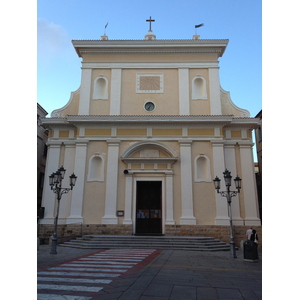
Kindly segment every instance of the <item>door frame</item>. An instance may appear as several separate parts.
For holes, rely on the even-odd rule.
[[[162,221],[161,219],[162,225],[162,234],[165,234],[165,178],[163,177],[155,177],[151,176],[153,177],[136,177],[134,178],[133,195],[133,219],[132,217],[133,225],[133,234],[136,234],[136,214],[137,194],[137,181],[161,181],[161,201],[162,217]]]

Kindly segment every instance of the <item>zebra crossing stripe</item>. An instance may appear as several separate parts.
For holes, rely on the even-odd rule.
[[[103,262],[101,261],[106,261],[106,263],[110,263],[114,264],[112,263],[128,264],[136,264],[139,262],[133,261],[108,261],[108,259],[111,260],[110,258],[104,259],[105,258],[90,257],[86,258],[82,258],[78,259],[81,261],[82,260],[86,261],[86,260],[90,261],[89,260],[97,262],[95,261]]]
[[[72,263],[85,264],[83,263],[92,264],[97,263],[97,257],[96,259],[92,258],[81,258],[81,259],[77,261],[73,261],[70,263]],[[106,261],[105,264],[116,265],[114,264],[133,266],[137,264],[137,262],[116,262]]]
[[[37,288],[41,293],[37,293],[37,299],[44,300],[88,300],[93,299],[90,297],[69,295],[47,294],[43,293],[43,290],[50,290],[62,291],[59,293],[86,292],[98,292],[102,290],[104,285],[110,283],[114,278],[119,276],[142,261],[156,250],[134,250],[114,249],[112,250],[107,250],[103,252],[80,258],[80,259],[62,264],[56,267],[51,267],[46,271],[38,271],[37,282],[38,280]],[[85,286],[89,285],[93,286]]]
[[[113,280],[101,279],[89,279],[73,278],[69,278],[51,277],[37,277],[37,280],[45,282],[45,281],[56,282],[63,282],[80,283],[84,283],[101,284],[108,284]]]
[[[58,290],[75,291],[94,292],[98,292],[103,289],[103,287],[99,287],[91,286],[92,287],[84,286],[79,286],[61,285],[42,284],[37,284],[37,288],[40,289]]]
[[[104,265],[106,264],[97,265],[93,264],[83,265],[72,263],[68,264],[63,264],[60,266],[65,267],[89,267],[104,268],[108,267],[113,268],[127,268],[127,269],[131,268],[131,266],[115,265]]]
[[[99,261],[107,261],[107,259],[109,259],[111,261],[118,261],[125,262],[123,261],[128,262],[139,262],[143,260],[144,259],[129,259],[115,258],[98,258]]]
[[[125,272],[128,270],[120,269],[109,269],[97,268],[87,268],[65,267],[53,267],[48,270],[53,270],[70,271],[87,271],[96,272],[100,271],[105,272]]]
[[[46,293],[48,294],[37,294],[37,300],[52,300],[50,299],[57,300],[89,300],[93,298],[89,297],[81,296],[61,295],[55,294],[50,294]]]
[[[97,273],[93,273],[75,272],[59,272],[45,271],[41,271],[37,273],[39,274],[37,275],[42,275],[59,276],[68,276],[85,277],[109,277],[114,278],[119,276],[121,274],[115,274]]]

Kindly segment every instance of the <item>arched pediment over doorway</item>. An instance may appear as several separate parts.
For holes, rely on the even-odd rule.
[[[121,160],[127,164],[150,164],[148,163],[157,164],[172,164],[178,160],[178,157],[176,152],[168,146],[162,143],[154,141],[141,141],[143,142],[138,142],[126,149],[121,156]]]

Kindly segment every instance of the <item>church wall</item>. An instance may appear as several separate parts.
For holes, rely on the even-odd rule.
[[[60,116],[62,117],[68,115],[78,115],[79,106],[80,94],[80,89],[79,89],[76,91],[71,93],[69,102],[63,107],[60,109],[59,110]]]
[[[209,80],[208,69],[190,69],[189,72],[189,84],[190,104],[190,114],[193,115],[209,115],[210,113],[210,103],[209,84]],[[197,77],[195,76],[200,76],[204,78],[206,82],[206,94],[208,96],[204,99],[193,99],[193,79]]]
[[[90,97],[90,115],[109,115],[110,111],[111,97],[110,91],[111,93],[111,69],[93,69],[92,72],[91,88]],[[107,93],[108,95],[106,99],[99,99],[99,97],[95,97],[94,94],[95,84],[95,80],[100,76],[104,76],[107,80]]]
[[[194,141],[192,145],[192,159],[193,185],[194,209],[194,216],[196,217],[198,225],[205,225],[203,224],[211,225],[215,224],[215,212],[216,208],[215,201],[215,192],[214,185],[212,180],[213,174],[212,164],[213,158],[212,149],[210,141]],[[196,169],[195,159],[200,155],[205,155],[209,159],[210,163],[209,169],[211,177],[204,181],[197,182],[195,167]]]
[[[122,92],[121,115],[143,115],[147,114],[164,115],[176,115],[179,113],[178,96],[178,78],[177,69],[122,69]],[[154,73],[163,74],[164,88],[162,93],[136,93],[137,79],[137,73],[141,73],[148,74]],[[156,106],[155,111],[148,113],[144,108],[144,104],[149,101],[153,101]]]
[[[84,223],[91,224],[101,224],[103,215],[104,217],[105,201],[105,188],[106,178],[105,174],[107,159],[107,145],[106,141],[90,141],[88,144],[87,154],[86,169],[85,188],[83,206],[83,213]],[[90,160],[96,155],[101,155],[103,158],[103,163],[102,167],[104,168],[103,177],[100,176],[99,178],[91,179],[89,174],[90,170]]]

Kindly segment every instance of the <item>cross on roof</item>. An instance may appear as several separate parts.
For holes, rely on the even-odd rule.
[[[151,17],[150,15],[150,19],[146,20],[146,21],[150,23],[150,29],[148,30],[152,31],[151,24],[151,22],[155,22],[155,20],[151,19]]]

